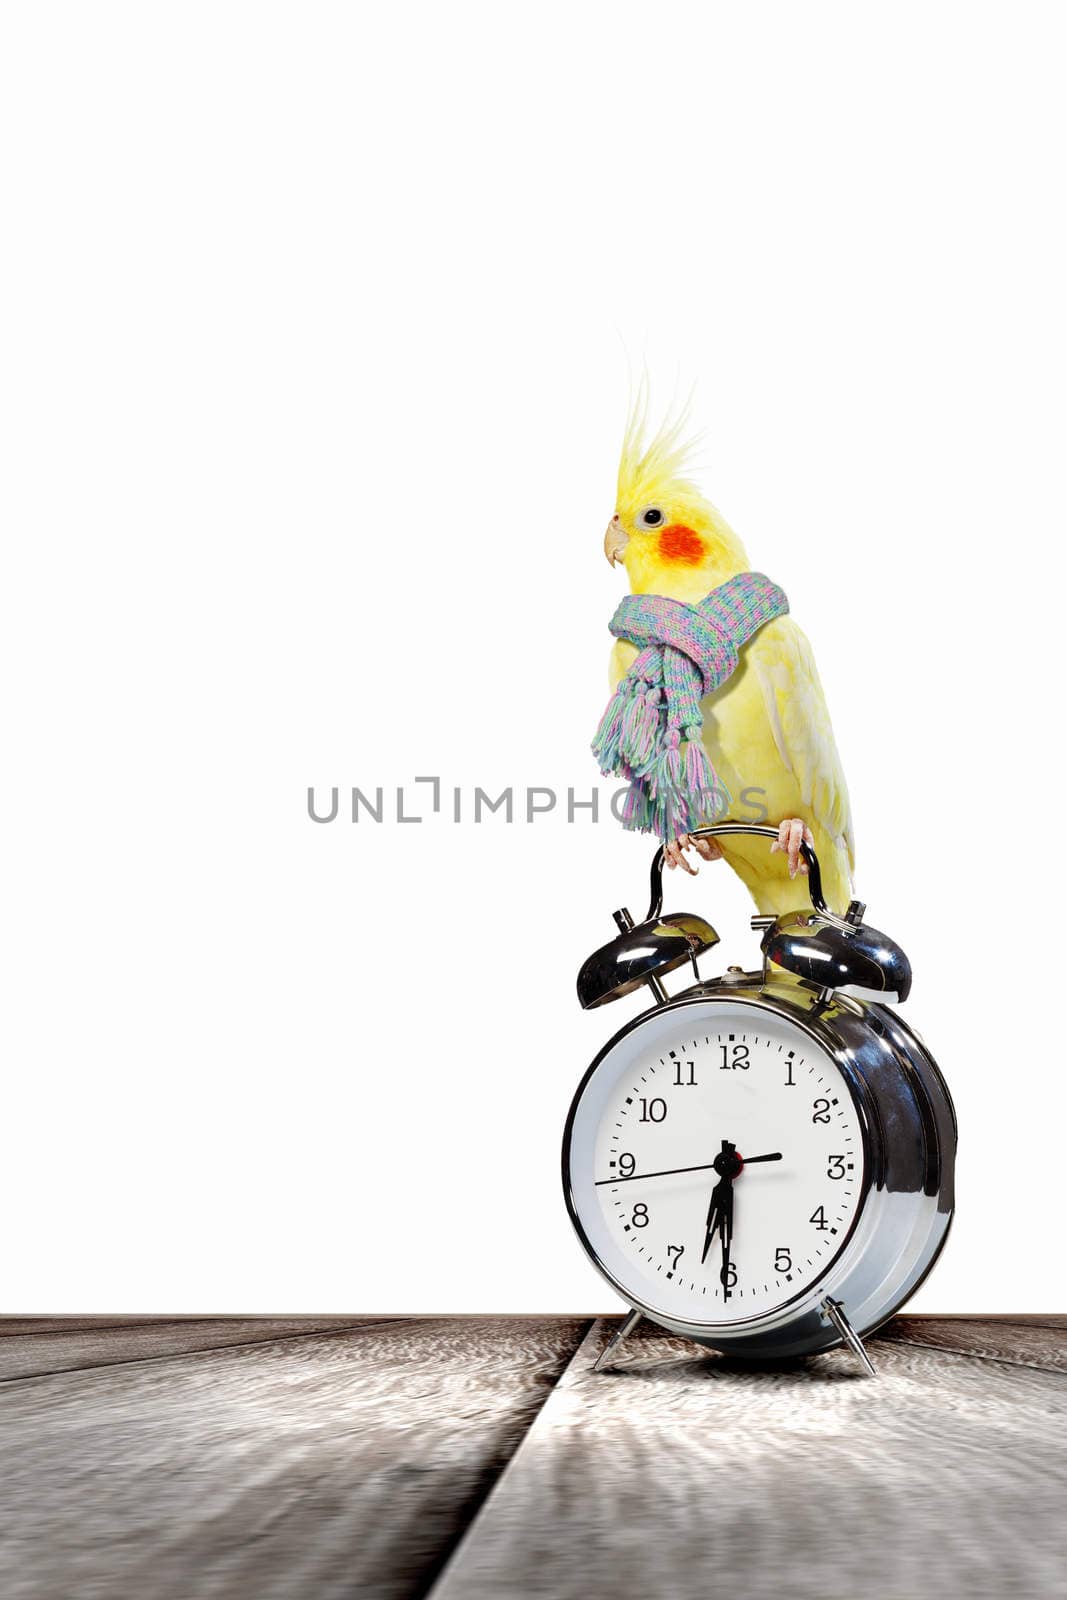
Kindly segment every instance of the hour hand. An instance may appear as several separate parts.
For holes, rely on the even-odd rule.
[[[721,1226],[720,1213],[720,1203],[722,1191],[722,1182],[715,1186],[712,1192],[706,1223],[706,1235],[700,1263],[705,1263],[713,1238]]]
[[[706,1226],[706,1233],[704,1245],[701,1257],[701,1263],[705,1263],[713,1238],[715,1237],[717,1221],[717,1214],[714,1202],[709,1213]]]

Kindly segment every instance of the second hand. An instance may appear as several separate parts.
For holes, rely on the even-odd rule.
[[[652,1178],[669,1175],[676,1175],[714,1169],[714,1162],[676,1169],[667,1169],[646,1173],[634,1173],[595,1181],[594,1186],[601,1186],[647,1178]],[[743,1166],[759,1163],[782,1160],[780,1151],[755,1157],[742,1157]]]

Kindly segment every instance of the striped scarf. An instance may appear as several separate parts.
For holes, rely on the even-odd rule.
[[[592,746],[602,772],[631,780],[622,815],[623,826],[634,831],[653,832],[668,842],[724,812],[731,798],[715,772],[703,744],[701,699],[721,686],[737,668],[740,648],[768,621],[789,612],[785,592],[762,574],[747,572],[731,577],[694,606],[656,595],[627,595],[620,603],[610,625],[611,633],[638,646],[639,654],[618,685],[604,713]]]

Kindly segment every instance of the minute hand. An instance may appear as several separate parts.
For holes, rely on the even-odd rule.
[[[722,1262],[720,1272],[720,1279],[724,1294],[724,1301],[731,1297],[730,1284],[731,1250],[733,1226],[733,1183],[729,1182],[720,1215],[720,1234],[722,1249]]]
[[[634,1173],[595,1181],[594,1186],[602,1186],[640,1179],[702,1171],[714,1169],[714,1162],[676,1169],[667,1169],[646,1173]],[[758,1163],[782,1160],[782,1153],[776,1152],[753,1157],[742,1158],[745,1166]]]

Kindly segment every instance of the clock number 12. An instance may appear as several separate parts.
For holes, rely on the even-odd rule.
[[[748,1045],[744,1043],[732,1043],[731,1045],[721,1044],[719,1048],[721,1052],[720,1070],[734,1070],[739,1069],[747,1071],[750,1066]]]

